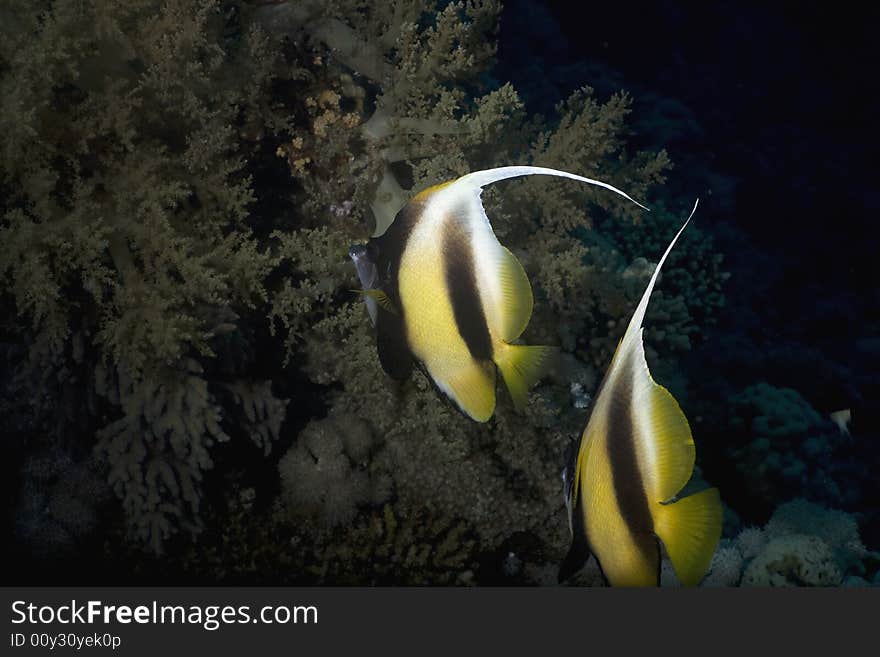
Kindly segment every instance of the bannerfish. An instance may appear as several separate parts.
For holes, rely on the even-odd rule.
[[[722,510],[718,489],[710,488],[682,498],[677,497],[691,476],[695,460],[695,447],[688,421],[671,393],[653,380],[645,358],[642,325],[650,297],[666,258],[696,210],[697,205],[665,251],[633,315],[595,397],[587,425],[563,475],[566,502],[572,539],[571,547],[560,568],[559,581],[565,581],[585,564],[591,553],[595,556],[606,582],[613,586],[658,586],[660,579],[661,557],[659,538],[666,550],[680,583],[694,586],[704,577],[721,536]]]
[[[394,378],[406,379],[415,362],[421,363],[435,385],[452,400],[464,414],[481,423],[490,419],[495,409],[496,365],[518,410],[525,405],[529,388],[549,370],[556,352],[554,347],[513,344],[527,327],[533,308],[533,295],[528,277],[518,259],[497,240],[480,200],[483,186],[502,180],[529,175],[547,175],[568,178],[608,189],[643,207],[625,193],[604,182],[553,169],[528,166],[510,166],[474,172],[420,192],[400,210],[385,232],[349,250],[363,288],[367,307],[376,329],[378,355],[383,369]]]

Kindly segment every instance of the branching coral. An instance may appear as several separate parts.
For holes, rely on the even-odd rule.
[[[289,408],[304,428],[279,465],[284,501],[280,524],[335,554],[347,554],[341,527],[354,525],[363,554],[406,567],[406,581],[456,581],[475,550],[494,550],[514,532],[530,532],[550,560],[561,558],[567,539],[559,475],[564,447],[587,419],[570,401],[570,385],[595,386],[652,265],[679,217],[669,212],[644,213],[602,191],[545,178],[505,183],[484,193],[487,213],[501,241],[519,256],[531,278],[537,303],[526,339],[563,345],[567,367],[533,392],[527,415],[517,415],[503,394],[492,422],[478,426],[462,417],[419,373],[398,385],[379,368],[371,324],[352,289],[357,287],[346,247],[386,227],[406,200],[422,188],[479,168],[520,163],[558,167],[609,181],[648,203],[670,164],[665,154],[632,152],[626,146],[627,96],[600,101],[586,88],[575,91],[548,121],[527,116],[513,86],[489,82],[500,4],[491,0],[433,4],[401,0],[368,6],[358,0],[252,3],[199,2],[49,3],[39,16],[22,0],[4,8],[4,18],[22,28],[0,47],[0,125],[8,135],[0,164],[3,196],[0,253],[3,300],[21,317],[17,335],[28,344],[15,384],[46,390],[35,416],[75,415],[85,443],[98,445],[135,536],[158,547],[179,527],[199,528],[206,478],[222,443],[249,434],[264,454],[285,434]],[[718,287],[724,278],[710,241],[686,241],[653,304],[647,343],[664,356],[686,345],[719,304]],[[315,578],[371,581],[364,556],[355,570],[330,565]],[[303,403],[280,398],[296,385],[307,385],[326,407],[326,419]],[[451,534],[457,547],[441,554],[424,547]],[[391,512],[375,506],[392,499]],[[406,540],[423,546],[410,554]]]
[[[274,28],[297,26],[305,41],[325,46],[319,65],[326,67],[325,86],[312,91],[307,104],[309,127],[281,149],[331,232],[307,227],[281,237],[285,258],[306,273],[274,299],[275,326],[286,329],[304,360],[302,368],[315,384],[327,385],[329,406],[366,418],[384,441],[372,461],[392,476],[401,505],[428,508],[468,522],[488,549],[515,530],[530,530],[561,552],[565,539],[559,478],[564,443],[586,419],[570,403],[568,374],[579,384],[597,381],[623,328],[615,323],[630,312],[652,267],[636,260],[634,244],[616,240],[624,230],[588,242],[573,229],[591,225],[590,201],[604,220],[609,215],[631,227],[637,220],[665,237],[679,219],[667,214],[647,221],[629,205],[581,186],[541,178],[508,183],[485,191],[486,208],[498,237],[521,258],[531,277],[537,301],[528,339],[554,342],[573,352],[559,386],[539,389],[525,417],[515,415],[505,400],[488,426],[473,426],[435,392],[419,373],[403,384],[392,383],[379,368],[371,326],[360,302],[339,303],[354,284],[352,274],[339,270],[343,250],[336,244],[323,261],[312,256],[343,234],[353,241],[382,230],[396,210],[417,190],[475,169],[524,161],[601,177],[644,199],[669,165],[665,154],[627,153],[623,143],[629,100],[623,95],[601,104],[587,88],[577,91],[548,126],[527,118],[513,88],[508,85],[469,100],[461,83],[488,65],[491,53],[486,36],[495,22],[495,3],[450,3],[437,13],[420,17],[407,2],[357,12],[305,3],[311,13],[305,22],[298,6],[274,6],[259,12],[258,19]],[[686,346],[701,285],[716,289],[723,278],[709,244],[695,249],[690,278],[672,278],[655,324],[666,329],[653,345]],[[392,25],[401,13],[409,17],[393,39],[376,38],[368,45],[356,38],[360,25]],[[345,71],[353,69],[369,103],[347,103],[362,114],[361,123],[343,120],[343,99],[359,97]],[[354,221],[368,204],[374,220],[360,229]],[[426,48],[434,43],[454,44],[451,51]],[[719,302],[715,298],[706,301],[706,317]],[[328,120],[337,128],[328,135]]]
[[[266,37],[253,29],[233,39],[216,2],[144,2],[46,2],[40,11],[28,2],[6,3],[3,22],[19,26],[14,35],[6,28],[0,49],[2,128],[6,134],[0,167],[3,200],[0,227],[0,279],[20,318],[28,351],[16,383],[42,387],[49,400],[36,399],[38,415],[59,414],[93,436],[110,463],[111,483],[123,501],[135,535],[157,547],[178,526],[197,527],[201,477],[211,464],[212,443],[226,438],[225,419],[216,400],[220,385],[207,370],[219,336],[240,330],[242,321],[266,296],[264,284],[274,258],[258,244],[247,221],[254,196],[245,160],[253,124],[280,130],[287,121],[257,100],[275,74],[277,55],[268,51]],[[239,371],[226,381],[245,412],[271,408],[268,433],[255,428],[264,451],[279,429],[284,407],[266,384],[253,384]]]
[[[160,378],[135,379],[123,376],[116,382],[105,382],[99,378],[98,390],[121,408],[123,416],[98,432],[98,447],[111,463],[109,481],[122,499],[126,512],[136,523],[135,529],[140,539],[152,541],[154,549],[159,550],[162,543],[176,527],[178,521],[191,525],[199,515],[201,474],[212,466],[210,453],[213,442],[229,440],[219,425],[221,410],[209,393],[206,381],[197,376],[197,371],[190,373],[171,372]],[[170,502],[180,500],[179,506]]]
[[[270,381],[251,382],[247,381],[239,381],[227,385],[227,389],[232,393],[236,404],[242,411],[244,419],[240,424],[266,456],[271,452],[274,441],[278,439],[280,435],[281,425],[285,417],[287,401],[278,399],[272,394]]]
[[[383,437],[382,447],[371,457],[374,465],[393,477],[399,500],[413,509],[425,507],[452,517],[467,519],[490,546],[508,533],[527,527],[547,537],[549,531],[561,551],[565,539],[559,478],[561,449],[566,439],[564,424],[559,425],[552,399],[537,395],[527,417],[516,416],[507,401],[488,426],[477,425],[460,414],[451,404],[439,398],[422,373],[397,388],[387,379],[378,363],[365,311],[360,307],[348,308],[343,316],[317,325],[318,337],[305,345],[309,357],[306,371],[319,382],[341,381],[344,386],[330,397],[334,407],[369,419],[376,432]],[[569,415],[569,429],[574,428]]]

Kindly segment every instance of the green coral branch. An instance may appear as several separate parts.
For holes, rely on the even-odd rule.
[[[197,531],[205,516],[203,486],[224,441],[247,434],[264,456],[284,437],[286,417],[310,406],[277,397],[273,391],[304,383],[327,410],[327,419],[308,418],[281,463],[284,527],[314,528],[322,537],[312,545],[342,554],[340,528],[351,522],[364,542],[382,542],[359,553],[433,570],[467,568],[474,549],[494,550],[514,532],[532,532],[549,555],[563,552],[567,538],[559,491],[559,459],[569,435],[583,427],[582,411],[570,402],[568,386],[597,381],[649,272],[672,221],[668,213],[645,214],[599,191],[543,178],[498,184],[482,196],[497,235],[525,263],[537,300],[526,340],[563,345],[570,368],[533,391],[527,416],[516,415],[502,391],[494,421],[475,427],[418,374],[400,384],[388,380],[378,363],[372,326],[353,289],[358,286],[346,252],[350,244],[384,228],[417,190],[477,169],[517,163],[546,165],[602,178],[646,201],[669,169],[666,153],[628,153],[626,145],[627,96],[600,102],[585,88],[575,92],[549,121],[529,117],[511,84],[487,90],[477,78],[492,65],[500,4],[492,1],[428,4],[403,0],[371,6],[358,1],[249,3],[236,15],[215,1],[47,2],[41,16],[24,0],[11,0],[0,12],[25,30],[0,43],[0,128],[9,136],[0,152],[3,213],[0,222],[0,283],[14,307],[27,348],[17,381],[60,381],[51,388],[56,404],[81,421],[83,440],[99,448],[133,536],[159,550],[181,529]],[[648,342],[664,354],[685,346],[721,301],[721,271],[710,241],[693,240],[670,263],[652,306]],[[445,529],[435,533],[409,525],[421,518]],[[446,536],[452,547],[434,551],[424,546]],[[321,577],[352,577],[329,566]],[[361,434],[368,450],[350,443]]]

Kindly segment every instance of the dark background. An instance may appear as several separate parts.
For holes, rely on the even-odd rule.
[[[555,104],[586,82],[601,99],[623,89],[633,97],[633,143],[638,147],[667,149],[676,166],[668,175],[667,190],[673,196],[702,198],[697,221],[714,235],[731,276],[725,288],[727,305],[709,339],[692,353],[686,365],[692,383],[709,368],[730,387],[698,390],[698,395],[722,405],[735,390],[759,381],[796,389],[823,415],[842,408],[852,408],[853,456],[872,468],[879,462],[877,445],[880,359],[876,347],[880,319],[877,160],[876,118],[880,113],[876,36],[880,9],[857,9],[857,4],[796,2],[626,3],[535,2],[508,0],[502,17],[497,76],[511,80],[530,110],[550,115]],[[748,499],[749,492],[725,468],[722,443],[736,439],[720,427],[710,436],[705,468],[723,490]],[[880,496],[877,484],[865,480],[861,524],[864,541],[875,546],[880,542],[876,501]],[[771,508],[742,506],[752,523],[766,517]]]
[[[676,99],[691,113],[670,116],[678,125],[665,133],[637,134],[646,146],[666,147],[676,162],[714,169],[734,182],[733,206],[712,205],[712,216],[732,220],[748,235],[749,244],[775,258],[774,269],[802,273],[797,279],[781,281],[783,287],[774,295],[780,320],[797,323],[787,312],[808,302],[863,293],[869,295],[867,310],[877,310],[877,232],[875,220],[880,204],[876,173],[877,140],[873,119],[880,114],[880,84],[870,68],[877,63],[875,28],[880,24],[880,10],[844,10],[845,5],[794,2],[682,3],[590,3],[588,10],[579,3],[508,1],[502,20],[499,73],[508,74],[531,108],[547,113],[583,79],[601,95],[624,88],[637,100],[633,117],[638,132],[641,110],[664,112],[641,98],[646,92]],[[669,176],[676,188],[688,188],[684,170]],[[692,195],[705,193],[705,189],[690,189]]]

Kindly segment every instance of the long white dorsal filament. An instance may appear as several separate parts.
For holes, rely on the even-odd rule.
[[[696,211],[698,205],[699,199],[697,199],[687,219],[677,233],[668,246],[654,271],[649,283],[632,317],[622,340],[622,343],[626,343],[636,335],[641,327],[651,295],[662,267],[671,251]]]
[[[545,175],[568,178],[607,189],[623,197],[644,209],[650,211],[647,207],[636,201],[624,192],[613,186],[604,182],[563,171],[545,167],[525,166],[508,166],[478,171],[468,174],[458,179],[455,184],[461,183],[470,184],[480,187],[499,181],[511,178],[530,175]]]

